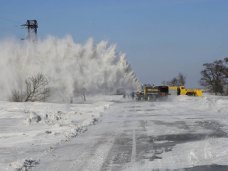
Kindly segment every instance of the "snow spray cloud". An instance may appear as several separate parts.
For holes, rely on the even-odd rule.
[[[135,89],[141,85],[134,72],[131,68],[126,59],[125,54],[117,53],[115,45],[110,45],[105,40],[98,43],[94,43],[93,39],[89,39],[85,44],[76,44],[70,35],[60,39],[55,37],[50,36],[45,39],[34,43],[26,41],[6,40],[0,42],[0,66],[1,70],[0,75],[0,87],[1,89],[0,100],[7,100],[13,89],[23,89],[25,79],[38,73],[42,73],[48,78],[50,87],[52,92],[51,96],[63,100],[77,96],[80,91],[84,90],[88,93],[114,93],[118,88],[122,88],[130,90]]]

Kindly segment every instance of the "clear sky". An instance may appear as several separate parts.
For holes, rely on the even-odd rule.
[[[39,37],[44,38],[50,34],[58,37],[62,37],[68,34],[72,35],[75,41],[83,44],[88,38],[92,37],[95,41],[106,40],[117,45],[118,50],[127,54],[128,61],[132,66],[140,80],[144,83],[152,83],[159,84],[165,80],[169,80],[180,72],[184,74],[187,78],[187,87],[195,87],[199,86],[200,73],[203,63],[210,62],[228,56],[228,0],[35,0],[0,0],[0,39],[10,36],[18,38],[25,37],[25,30],[21,29],[20,24],[25,23],[27,19],[37,19],[39,24],[38,33]]]

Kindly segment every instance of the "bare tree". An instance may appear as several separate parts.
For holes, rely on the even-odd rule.
[[[40,73],[35,76],[29,78],[25,81],[26,87],[26,95],[25,102],[30,101],[45,101],[47,97],[48,97],[50,92],[49,88],[47,88],[48,82],[47,78],[42,74]]]
[[[169,81],[165,82],[164,80],[162,83],[162,84],[172,86],[184,86],[186,83],[186,77],[181,73],[179,73],[177,77],[175,77]]]
[[[224,58],[224,60],[217,60],[212,63],[209,63],[203,64],[204,68],[201,72],[201,76],[202,76],[200,80],[200,84],[209,90],[209,92],[215,93],[217,96],[217,94],[221,94],[223,95],[228,93],[227,91],[228,79],[228,58]]]
[[[38,101],[45,101],[50,95],[50,89],[46,86],[48,86],[48,81],[46,77],[41,73],[38,74],[29,78],[25,80],[25,91],[23,91],[13,90],[12,93],[10,100],[13,101],[18,102],[22,102],[22,101],[26,102],[31,101],[31,102]]]
[[[9,100],[15,102],[22,102],[24,98],[24,96],[23,92],[18,90],[14,89],[12,92],[11,96]]]
[[[224,66],[225,66],[224,71],[225,81],[224,88],[224,92],[227,96],[228,94],[228,57],[227,57],[225,58],[224,59]]]
[[[227,82],[228,76],[228,57],[224,58],[223,66],[224,64],[223,69],[223,73],[226,79]]]
[[[81,92],[82,94],[83,101],[86,101],[86,90],[87,92],[86,88],[82,88]]]
[[[186,83],[186,77],[181,73],[179,73],[177,77],[177,79],[179,83],[180,87],[182,85],[183,87]]]
[[[86,88],[77,88],[76,86],[78,85],[75,84],[75,88],[73,94],[74,92],[74,97],[81,97],[83,101],[86,101],[86,95],[87,91]],[[71,99],[71,104],[73,101],[73,99]]]

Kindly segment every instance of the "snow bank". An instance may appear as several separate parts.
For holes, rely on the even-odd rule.
[[[133,89],[140,85],[138,80],[135,75],[134,72],[128,63],[125,54],[116,52],[116,45],[109,45],[107,41],[102,41],[98,43],[94,43],[93,39],[89,39],[85,44],[81,44],[75,43],[71,36],[67,36],[63,38],[58,38],[50,36],[43,40],[33,43],[25,41],[7,40],[0,41],[0,66],[1,70],[0,77],[1,84],[0,87],[2,91],[0,98],[2,100],[7,100],[13,89],[21,90],[24,86],[25,79],[38,73],[42,73],[48,78],[51,91],[52,99],[60,101],[69,101],[69,99],[79,95],[84,91],[94,94],[101,93],[106,93],[110,94],[115,92],[118,88]]]
[[[0,170],[25,170],[39,163],[39,159],[50,150],[54,149],[56,145],[70,140],[70,139],[87,130],[87,127],[94,124],[99,121],[99,118],[103,113],[107,109],[113,104],[113,101],[119,100],[119,96],[104,96],[102,97],[88,97],[87,103],[75,104],[40,103],[20,103],[0,102]]]

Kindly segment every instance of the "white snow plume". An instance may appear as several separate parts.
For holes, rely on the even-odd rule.
[[[114,93],[119,88],[129,89],[131,90],[137,88],[140,84],[134,72],[126,60],[125,54],[121,53],[117,53],[115,45],[109,45],[107,41],[102,41],[98,43],[94,43],[93,39],[89,39],[85,44],[81,44],[75,43],[71,36],[67,36],[63,38],[58,38],[50,36],[45,39],[34,43],[26,41],[6,40],[0,41],[0,66],[1,70],[0,75],[0,87],[1,89],[0,100],[7,100],[13,89],[23,89],[25,79],[38,73],[44,74],[48,79],[52,94],[52,97],[58,98],[62,100],[77,96],[82,90],[86,90],[86,92],[95,94],[100,93]]]

